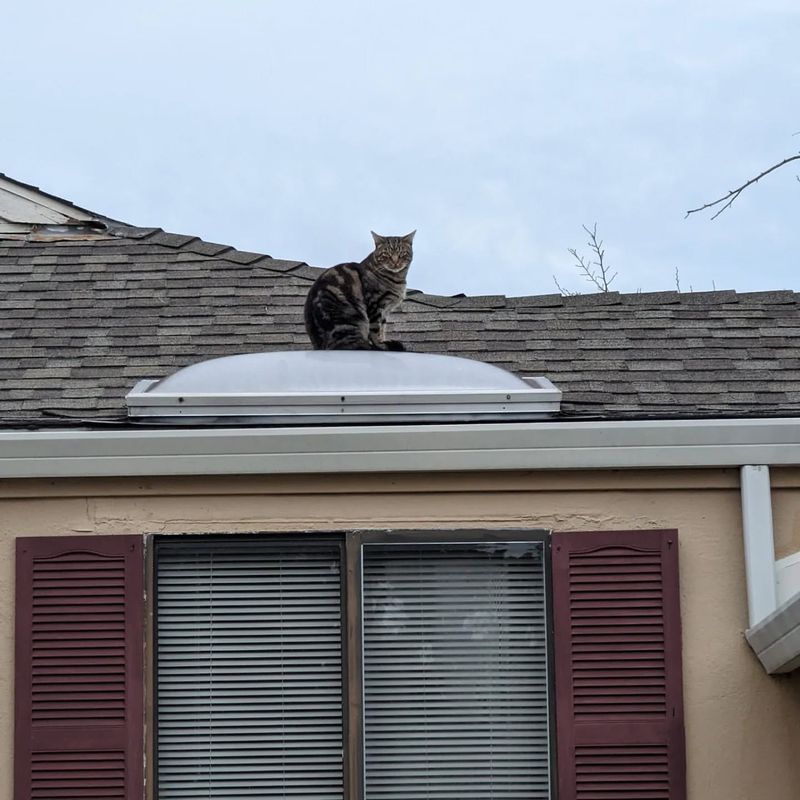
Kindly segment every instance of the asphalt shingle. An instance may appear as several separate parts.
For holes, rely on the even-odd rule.
[[[301,316],[305,293],[320,270],[299,261],[283,261],[182,235],[112,223],[112,238],[77,242],[3,241],[0,250],[0,419],[29,418],[53,411],[106,416],[124,413],[124,397],[138,379],[160,377],[201,359],[241,352],[308,347]],[[413,350],[455,354],[495,363],[523,375],[544,374],[563,390],[563,414],[626,418],[641,415],[800,415],[800,295],[791,291],[621,294],[455,297],[430,295],[412,290],[389,325]]]

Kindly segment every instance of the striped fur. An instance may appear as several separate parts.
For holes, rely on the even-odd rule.
[[[360,263],[345,263],[329,268],[319,276],[310,289],[305,304],[305,326],[314,349],[383,350],[405,350],[401,342],[384,339],[388,314],[404,300],[406,289],[406,277],[412,258],[412,243],[415,232],[399,237],[384,237],[372,232],[376,248]]]

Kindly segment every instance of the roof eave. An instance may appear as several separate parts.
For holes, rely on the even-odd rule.
[[[122,476],[390,472],[738,467],[747,464],[800,465],[800,419],[715,420],[476,423],[449,424],[243,428],[114,430],[108,431],[64,430],[0,432],[0,478],[37,478]]]

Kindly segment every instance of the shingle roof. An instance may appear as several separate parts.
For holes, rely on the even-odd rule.
[[[242,352],[308,348],[301,315],[305,294],[319,270],[300,262],[281,260],[155,229],[111,225],[113,238],[95,241],[0,241],[0,421],[39,418],[46,412],[117,416],[124,413],[124,396],[141,378],[157,378],[198,360]],[[449,297],[413,292],[391,321],[393,333],[415,351],[443,353],[485,360],[521,374],[547,375],[564,393],[562,408],[567,416],[587,414],[604,417],[800,414],[800,294],[788,291],[741,294],[722,291],[684,294],[670,292],[627,294]]]

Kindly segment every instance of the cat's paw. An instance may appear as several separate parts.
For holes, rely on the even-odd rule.
[[[400,342],[395,340],[384,341],[385,350],[390,351],[405,351],[406,349],[404,345]]]

